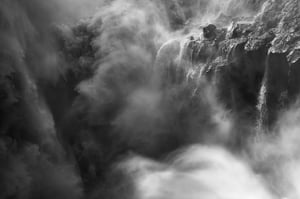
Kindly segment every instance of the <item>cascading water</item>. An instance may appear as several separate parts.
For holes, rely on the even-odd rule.
[[[237,199],[241,198],[258,199],[295,199],[300,197],[299,166],[299,130],[300,112],[298,97],[300,91],[299,48],[299,0],[266,0],[262,1],[246,0],[193,0],[189,1],[173,0],[110,0],[100,1],[52,0],[48,1],[32,0],[3,0],[0,4],[0,87],[0,130],[0,198],[64,198],[87,198],[186,199],[202,198]]]
[[[259,117],[258,115],[257,133],[258,138],[265,130],[264,130],[266,123],[268,112],[267,114],[266,101],[266,95],[267,89],[265,83],[266,80],[263,80],[262,86],[261,86],[259,95],[258,100],[258,106],[257,104],[258,113]]]

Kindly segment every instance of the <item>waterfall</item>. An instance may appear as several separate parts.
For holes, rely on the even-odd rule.
[[[219,199],[296,199],[300,197],[300,162],[299,153],[300,109],[299,105],[300,81],[299,43],[300,27],[299,0],[223,0],[71,0],[2,0],[0,6],[0,104],[0,198],[29,199],[33,198],[82,199],[106,198],[111,199],[194,199],[198,198]]]

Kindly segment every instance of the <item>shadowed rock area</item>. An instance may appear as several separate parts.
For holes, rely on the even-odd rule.
[[[185,70],[183,77],[187,75],[190,68],[198,73],[195,77],[205,76],[209,81],[217,87],[218,97],[220,101],[226,108],[234,111],[243,118],[247,120],[252,118],[254,123],[258,121],[263,128],[271,128],[276,120],[278,112],[282,109],[294,103],[299,93],[298,75],[299,55],[297,52],[298,35],[299,9],[299,1],[267,1],[260,12],[256,15],[254,19],[248,18],[238,18],[234,19],[229,27],[225,29],[221,26],[217,27],[212,24],[202,28],[203,32],[202,38],[197,35],[192,34],[188,40],[186,46],[184,58],[193,63],[188,67],[184,66]],[[222,19],[217,19],[216,24],[219,24]]]

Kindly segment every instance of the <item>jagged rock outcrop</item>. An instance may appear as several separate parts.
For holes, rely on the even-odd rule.
[[[272,126],[276,120],[278,112],[282,109],[295,101],[299,93],[300,54],[299,51],[300,35],[299,24],[300,20],[299,9],[299,3],[297,0],[279,1],[274,1],[270,0],[265,2],[262,9],[253,20],[248,18],[240,18],[244,21],[234,20],[231,26],[226,31],[222,33],[222,29],[218,28],[220,37],[217,39],[211,39],[215,37],[213,26],[204,27],[204,39],[193,39],[198,37],[194,35],[187,43],[184,57],[189,59],[192,63],[192,66],[188,66],[185,73],[188,74],[191,67],[196,69],[209,79],[217,88],[220,101],[229,109],[235,111],[243,117],[253,119],[253,122],[259,121],[260,125],[268,128]]]

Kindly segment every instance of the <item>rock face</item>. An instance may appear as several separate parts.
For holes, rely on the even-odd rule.
[[[255,19],[255,21],[250,28],[251,32],[246,38],[243,54],[249,55],[253,55],[249,58],[255,62],[248,65],[249,73],[259,78],[255,80],[256,85],[249,82],[248,87],[254,86],[255,90],[257,91],[257,86],[261,85],[260,98],[254,98],[263,100],[259,102],[260,121],[268,127],[271,127],[276,119],[278,111],[282,108],[287,106],[291,103],[293,103],[299,93],[299,83],[294,80],[298,79],[299,69],[299,55],[297,55],[297,45],[299,41],[299,20],[299,1],[295,0],[291,0],[287,1],[267,1],[264,5],[262,10]],[[263,73],[264,78],[261,79]]]
[[[217,88],[220,101],[229,109],[237,112],[237,114],[247,119],[252,118],[253,122],[258,122],[260,127],[268,129],[273,125],[276,120],[278,111],[294,102],[299,93],[300,53],[299,54],[300,32],[299,1],[295,0],[281,1],[274,1],[270,0],[265,2],[261,11],[252,21],[234,21],[231,26],[224,33],[220,27],[215,31],[215,26],[211,25],[203,28],[203,39],[193,40],[198,36],[193,36],[187,43],[186,56],[192,62],[193,68],[198,68]],[[220,36],[216,40],[216,34]]]

